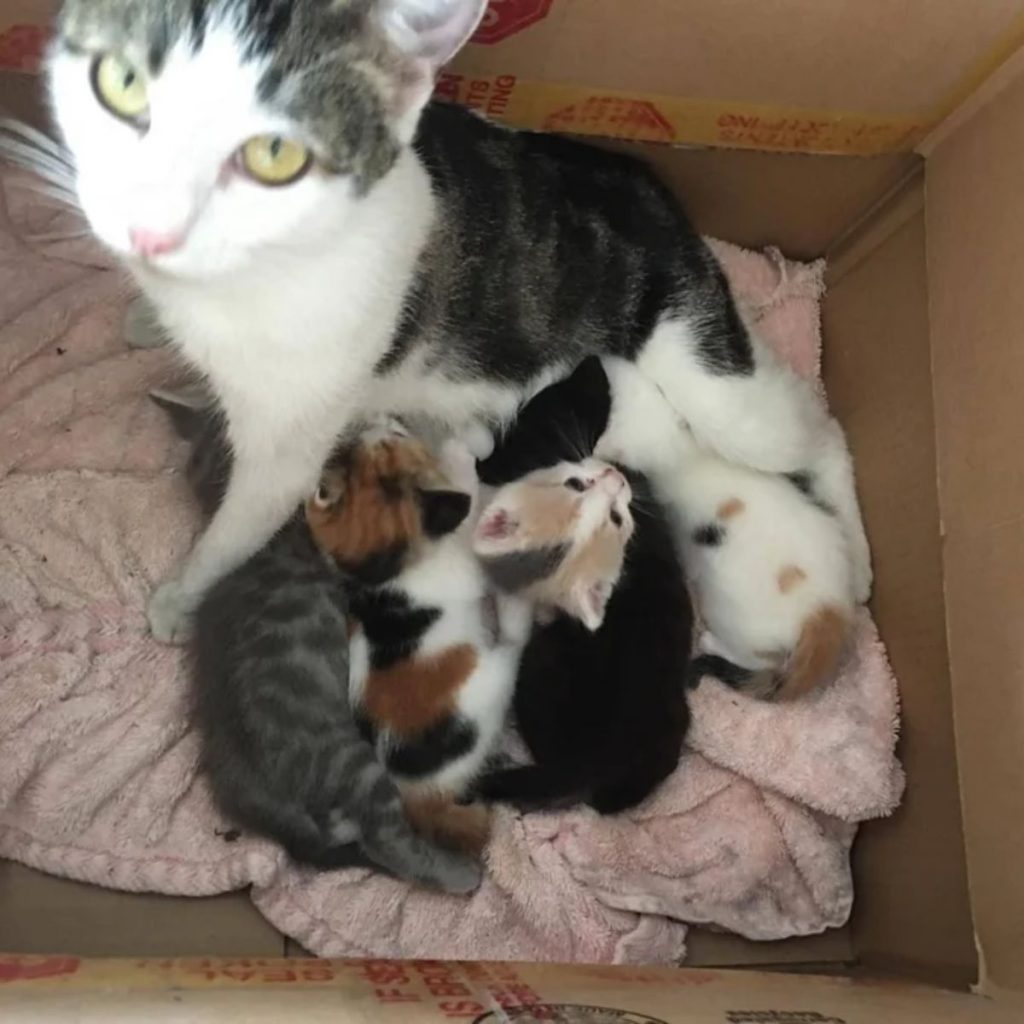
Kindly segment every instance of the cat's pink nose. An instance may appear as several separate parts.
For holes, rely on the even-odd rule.
[[[158,231],[138,228],[134,228],[129,230],[129,235],[132,247],[137,254],[145,258],[150,258],[168,253],[180,248],[185,238],[185,231]]]

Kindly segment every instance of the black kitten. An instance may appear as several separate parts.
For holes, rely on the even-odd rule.
[[[620,577],[607,603],[602,624],[593,632],[562,611],[536,626],[521,659],[515,698],[516,724],[536,764],[492,772],[477,783],[476,793],[484,799],[511,802],[524,807],[549,807],[585,801],[602,813],[618,813],[643,801],[677,766],[689,719],[684,689],[691,644],[692,610],[673,533],[643,476],[620,466],[630,485],[635,528]],[[498,486],[533,471],[588,456],[606,427],[611,405],[609,382],[599,358],[586,359],[570,377],[540,392],[525,408],[493,454],[479,465],[481,479]]]

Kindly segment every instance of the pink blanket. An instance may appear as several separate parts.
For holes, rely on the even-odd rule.
[[[855,655],[834,687],[800,706],[778,707],[751,702],[710,681],[693,694],[694,730],[678,771],[652,800],[631,814],[605,821],[587,811],[525,817],[498,811],[486,882],[470,899],[434,894],[356,869],[319,875],[294,868],[272,843],[238,833],[218,814],[196,769],[197,744],[187,716],[187,680],[180,653],[149,640],[142,615],[146,593],[188,546],[197,521],[179,471],[184,451],[144,392],[175,372],[170,351],[127,351],[120,337],[127,287],[101,255],[83,244],[28,246],[18,239],[66,219],[7,174],[0,233],[0,854],[56,874],[122,889],[199,896],[252,885],[252,898],[270,921],[317,953],[338,955],[666,963],[683,957],[686,922],[707,922],[760,940],[813,933],[845,922],[853,900],[848,851],[859,820],[890,813],[902,793],[902,774],[894,755],[898,710],[896,686],[870,619],[863,613]],[[807,375],[817,372],[822,265],[800,265],[714,243],[739,298],[766,338]]]

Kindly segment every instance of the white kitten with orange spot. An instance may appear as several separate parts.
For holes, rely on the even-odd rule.
[[[809,692],[835,674],[844,651],[856,601],[853,560],[846,531],[836,512],[815,494],[815,480],[808,474],[780,475],[760,472],[732,463],[700,446],[650,378],[625,361],[610,358],[603,361],[612,387],[613,406],[608,428],[595,452],[645,473],[674,518],[696,604],[707,631],[700,643],[705,654],[694,662],[695,673],[715,675],[734,685],[744,683],[754,674],[767,674],[778,696],[791,699]]]

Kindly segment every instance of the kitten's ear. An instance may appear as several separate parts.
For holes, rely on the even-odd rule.
[[[423,529],[428,537],[439,538],[455,531],[464,521],[469,513],[471,505],[471,497],[464,492],[447,490],[422,490],[421,494]]]
[[[411,139],[419,113],[430,97],[437,71],[455,55],[473,34],[487,7],[488,0],[376,0],[376,19],[388,39],[408,60],[407,68],[396,99],[400,134]]]
[[[499,506],[492,505],[485,510],[477,525],[474,536],[474,547],[486,549],[491,545],[514,538],[518,530],[518,522],[508,510]]]
[[[165,389],[155,389],[149,392],[150,399],[167,413],[176,432],[183,439],[192,440],[198,435],[209,420],[215,415],[209,395],[200,389],[173,391]]]
[[[578,583],[574,585],[561,605],[564,611],[581,622],[591,632],[597,631],[603,623],[612,588],[606,582],[600,581],[595,583]]]

